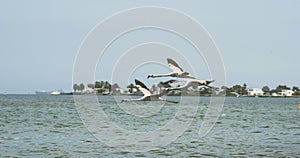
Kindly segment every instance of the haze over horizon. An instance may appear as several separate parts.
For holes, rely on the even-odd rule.
[[[154,6],[172,8],[190,16],[206,28],[217,45],[224,62],[227,80],[227,86],[246,83],[250,87],[262,87],[266,85],[273,89],[278,85],[296,86],[300,87],[298,68],[300,67],[300,56],[298,44],[300,40],[300,1],[294,0],[280,1],[266,0],[240,1],[236,0],[222,1],[188,1],[190,2],[168,0],[164,1],[155,0],[147,1],[110,1],[105,3],[96,1],[87,2],[83,1],[40,1],[36,0],[20,1],[0,1],[0,43],[0,93],[33,93],[37,90],[57,90],[72,91],[72,81],[73,65],[82,42],[90,30],[103,20],[120,11],[132,8],[146,6]],[[180,39],[174,35],[158,30],[147,29],[130,33],[123,36],[113,44],[111,48],[106,50],[106,54],[98,65],[97,70],[101,70],[105,67],[113,67],[118,58],[129,48],[141,43],[154,41],[163,42],[167,40],[169,45],[176,45],[188,59],[192,61],[193,65],[201,74],[194,74],[198,77],[209,79],[209,73],[205,67],[205,64],[201,58],[193,58],[193,50]],[[110,69],[96,72],[96,80],[111,80]],[[146,80],[145,75],[137,71],[136,76],[131,76],[131,81],[134,77]],[[153,67],[153,72],[168,71],[167,67],[157,71],[158,67]],[[158,80],[146,81],[148,86]],[[143,72],[152,70],[151,69],[146,68],[139,71]]]

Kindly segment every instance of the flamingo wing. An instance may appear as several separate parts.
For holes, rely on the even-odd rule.
[[[137,88],[146,96],[150,96],[151,94],[150,90],[146,87],[148,86],[146,86],[140,81],[136,79],[135,78],[135,83]]]
[[[170,87],[170,83],[171,84],[179,82],[185,82],[182,80],[176,80],[172,79],[164,82],[162,82],[160,83],[164,86]]]
[[[169,58],[167,58],[167,61],[170,68],[171,70],[172,68],[173,72],[178,74],[178,77],[183,78],[187,78],[196,79],[195,77],[191,75],[187,72],[184,72],[182,68],[173,60]]]
[[[170,70],[171,68],[174,72],[179,74],[184,73],[182,68],[173,60],[169,58],[167,58],[168,66],[169,64]]]

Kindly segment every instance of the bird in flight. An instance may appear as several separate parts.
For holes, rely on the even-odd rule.
[[[159,94],[152,94],[150,90],[140,81],[136,79],[135,80],[136,87],[145,95],[143,97],[136,99],[124,99],[120,102],[125,102],[142,101],[164,101],[174,103],[179,103],[175,101],[171,101],[161,98],[162,96],[167,94],[169,92],[165,90]]]
[[[164,82],[159,83],[165,87],[167,91],[173,90],[177,90],[185,88],[187,88],[194,85],[201,86],[205,86],[210,88],[214,88],[208,85],[213,82],[215,81],[213,80],[210,81],[206,80],[202,80],[198,79],[191,75],[187,72],[184,72],[182,68],[173,60],[169,58],[167,58],[167,61],[170,68],[171,70],[172,68],[173,72],[167,74],[153,75],[148,75],[147,79],[148,78],[165,77],[171,77],[184,78],[188,78],[188,80],[171,80]],[[186,83],[179,87],[171,87],[170,84],[175,83],[177,82],[184,82]]]
[[[169,84],[170,84],[178,82],[184,82],[186,83],[181,86],[177,87],[172,87],[166,88],[166,90],[167,92],[173,90],[180,90],[186,88],[188,88],[195,85],[198,86],[205,86],[210,88],[214,88],[208,85],[213,82],[215,81],[213,80],[207,81],[207,80],[191,79],[190,79],[186,81],[176,80],[170,80],[162,83]]]
[[[151,74],[146,77],[148,78],[165,77],[172,77],[183,78],[187,78],[196,79],[195,77],[191,75],[187,72],[183,71],[183,69],[173,60],[169,58],[167,58],[168,65],[169,67],[172,71],[171,73],[165,74]]]

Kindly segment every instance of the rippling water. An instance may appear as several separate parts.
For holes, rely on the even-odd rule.
[[[151,150],[147,152],[130,152],[111,147],[100,141],[90,133],[84,125],[77,112],[74,101],[72,96],[46,96],[24,95],[0,95],[0,157],[43,157],[47,156],[54,157],[58,156],[69,157],[168,157],[172,156],[177,157],[198,156],[203,157],[207,156],[218,157],[230,157],[234,156],[241,157],[282,157],[286,156],[293,157],[300,157],[300,111],[297,106],[300,99],[286,98],[226,98],[222,113],[213,129],[205,138],[198,138],[198,131],[200,127],[206,110],[209,103],[209,98],[204,97],[200,97],[200,103],[196,102],[189,102],[190,105],[198,104],[198,109],[197,113],[188,129],[180,137],[170,144],[159,149]],[[159,110],[155,111],[146,117],[137,117],[127,113],[116,104],[114,97],[108,96],[102,96],[98,98],[102,105],[105,112],[109,118],[121,127],[130,130],[136,130],[147,131],[159,128],[173,118],[178,108],[178,104],[167,104],[162,107],[160,103],[156,103]],[[175,97],[167,97],[173,100],[180,100]]]

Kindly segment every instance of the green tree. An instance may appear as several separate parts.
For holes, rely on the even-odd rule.
[[[233,89],[225,86],[223,86],[220,88],[226,90],[223,92],[227,95],[225,96],[233,96],[232,93],[233,91],[234,93]]]
[[[105,82],[103,81],[98,82],[100,81],[96,81],[95,84],[95,88],[100,88],[98,89],[103,88],[104,88],[104,86]]]
[[[264,86],[263,88],[262,86],[262,91],[264,92],[264,96],[265,95],[270,92],[270,88],[268,86]]]
[[[78,91],[80,87],[79,86],[78,84],[73,84],[73,88],[74,92]]]
[[[83,83],[82,82],[79,86],[79,90],[82,91],[83,91],[85,87]]]
[[[95,88],[95,84],[88,84],[87,87],[93,89]]]
[[[294,91],[294,95],[300,95],[300,91],[298,87],[294,86],[293,86],[292,90]]]
[[[111,84],[107,81],[105,81],[104,84],[103,88],[104,86],[104,88],[109,90],[110,93],[111,91]]]
[[[235,92],[241,95],[243,92],[243,87],[239,85],[234,85],[232,88],[234,92]]]
[[[200,95],[210,95],[211,93],[211,89],[206,87],[202,87],[200,90]]]
[[[126,87],[129,88],[129,92],[132,93],[133,93],[133,88],[135,88],[134,84],[131,83],[131,84]]]
[[[295,92],[295,91],[299,91],[299,88],[297,86],[293,86],[292,90]]]
[[[268,92],[272,95],[273,93],[277,93],[278,92],[274,89],[273,89]]]
[[[97,81],[95,83],[95,88],[102,88],[102,86],[101,82]]]
[[[99,88],[104,88],[105,82],[104,81],[100,81],[100,82],[101,87]]]
[[[283,90],[290,90],[290,88],[285,85],[280,85],[276,87],[275,92],[277,92],[277,93],[282,91]]]
[[[247,95],[248,93],[247,88],[247,84],[245,83],[244,82],[241,93],[243,95]]]

